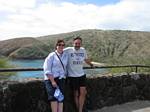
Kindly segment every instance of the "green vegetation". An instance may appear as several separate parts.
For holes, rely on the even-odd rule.
[[[0,68],[4,68],[8,67],[7,59],[5,58],[2,59],[1,57],[0,62]]]
[[[9,64],[7,59],[5,58],[1,58],[0,61],[0,66],[1,70],[3,68],[12,68],[14,66]],[[9,76],[14,75],[15,75],[15,73],[9,72],[0,72],[0,80],[3,79],[7,79]]]
[[[117,60],[115,60],[115,59],[110,61],[111,65],[130,65],[134,64],[139,65],[137,64],[141,65],[139,64],[144,65],[150,65],[150,58],[143,58],[141,57],[140,59],[136,58],[130,58],[130,59],[127,57],[123,57],[125,58],[121,58]],[[120,73],[124,72],[129,73],[137,71],[136,70],[136,68],[134,67],[128,67],[124,68],[113,68],[110,70],[112,74],[113,73]],[[137,72],[144,73],[150,73],[150,68],[138,67],[138,68]],[[123,63],[125,64],[122,64]]]

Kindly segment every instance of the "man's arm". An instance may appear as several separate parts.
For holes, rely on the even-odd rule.
[[[93,65],[90,59],[85,59],[85,62],[92,67],[93,67]]]

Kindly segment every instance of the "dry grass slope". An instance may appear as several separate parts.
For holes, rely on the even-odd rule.
[[[72,39],[77,36],[81,36],[83,39],[83,46],[86,48],[89,55],[94,61],[96,61],[104,63],[113,63],[111,64],[120,63],[145,63],[150,64],[150,62],[147,62],[147,60],[150,60],[150,32],[129,31],[113,30],[100,30],[94,29],[92,30],[83,30],[66,33],[58,34],[54,35],[50,35],[34,38],[22,38],[12,39],[4,41],[0,41],[0,55],[9,56],[9,57],[18,58],[25,58],[29,59],[44,58],[48,55],[48,53],[54,50],[54,45],[57,39],[59,38],[63,38],[66,42],[67,47],[72,45]]]

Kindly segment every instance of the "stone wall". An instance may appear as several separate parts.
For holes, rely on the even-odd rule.
[[[99,109],[105,106],[109,106],[117,104],[120,104],[136,100],[150,100],[150,75],[136,74],[132,74],[134,75],[128,75],[100,77],[94,78],[88,78],[87,83],[87,88],[88,92],[85,104],[85,108],[89,110],[92,110]],[[42,80],[28,80],[21,82],[5,81],[1,81],[0,84],[0,112],[50,112],[50,109],[48,101],[47,102],[47,97],[43,82]],[[66,85],[65,104],[65,112],[75,112],[73,100],[73,97],[71,96],[71,92],[68,85]]]

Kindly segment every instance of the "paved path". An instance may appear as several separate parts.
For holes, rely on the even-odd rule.
[[[88,112],[150,112],[150,101],[133,101],[135,102],[130,102],[120,105],[116,105],[108,107],[105,107],[99,110],[91,111]]]

